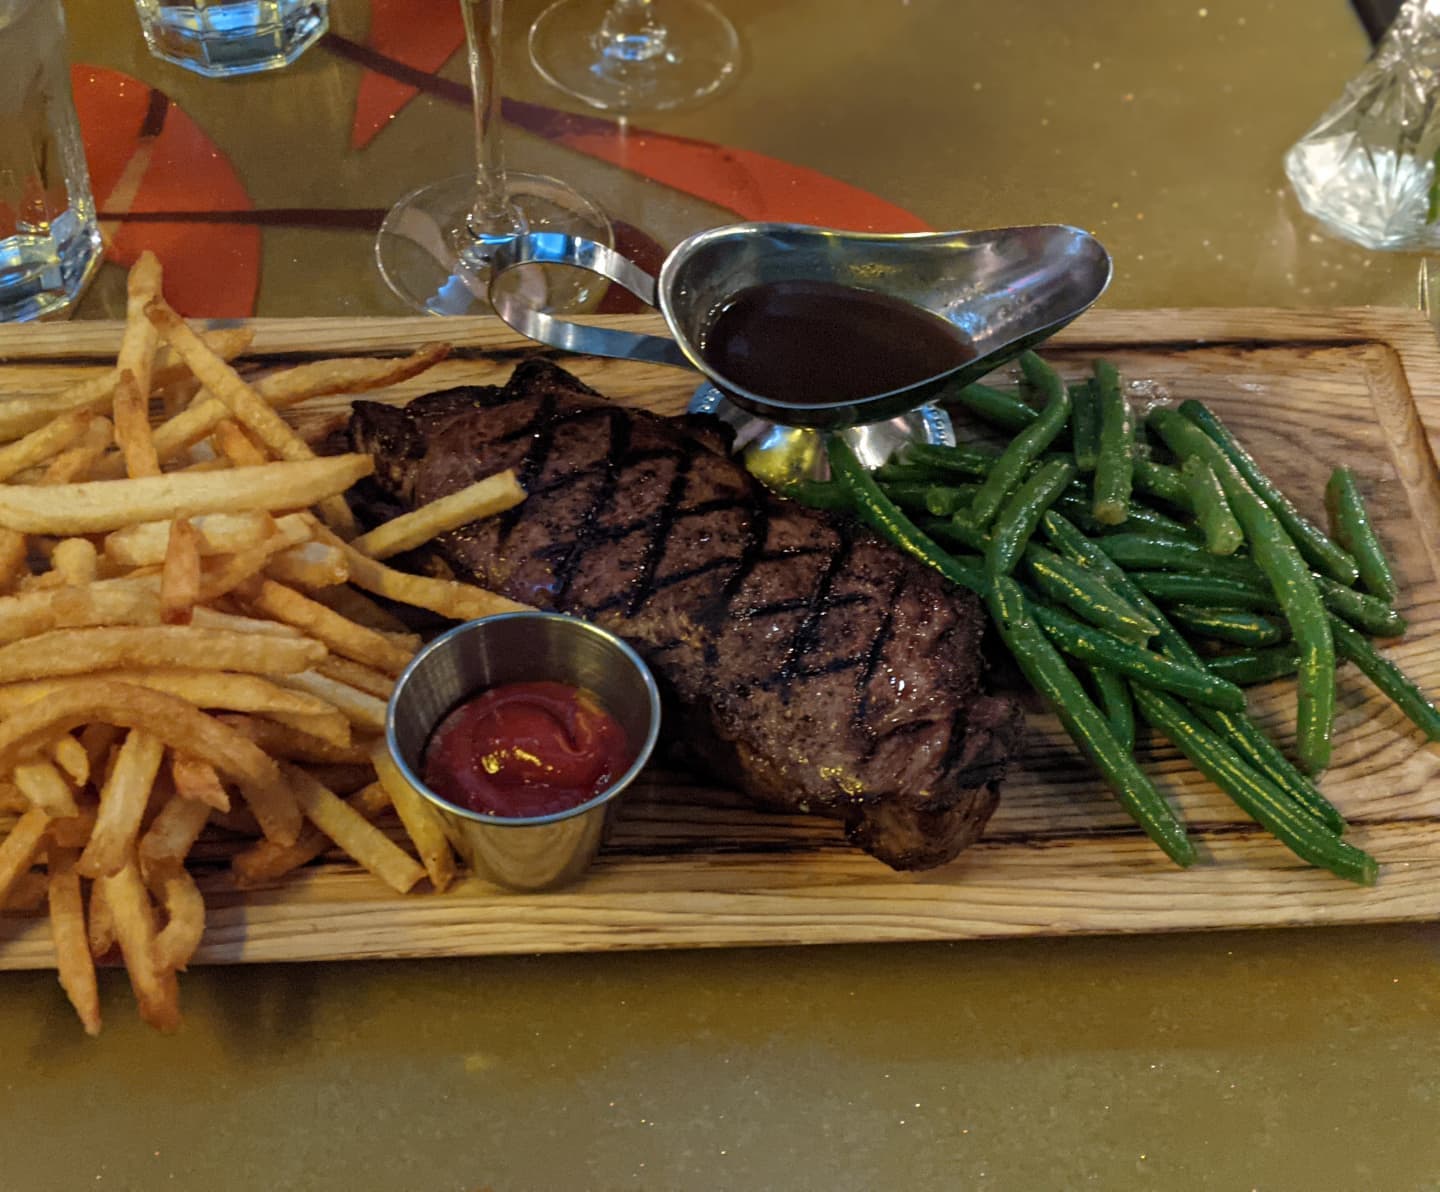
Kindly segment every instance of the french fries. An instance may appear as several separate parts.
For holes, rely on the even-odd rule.
[[[467,585],[405,574],[379,561],[525,499],[513,475],[504,473],[359,536],[343,493],[373,469],[367,454],[319,457],[278,412],[314,396],[380,389],[417,375],[447,356],[448,346],[431,345],[403,358],[316,360],[260,376],[231,366],[252,340],[249,330],[196,331],[165,304],[159,261],[145,252],[128,275],[125,329],[115,367],[58,394],[0,405],[0,911],[48,916],[61,984],[87,1034],[102,1026],[95,961],[123,959],[142,1018],[162,1031],[180,1025],[178,974],[203,953],[208,865],[225,864],[240,888],[279,881],[318,857],[348,856],[395,892],[447,889],[458,866],[438,813],[387,774],[381,737],[389,694],[421,643],[377,597],[461,620],[521,606]],[[158,403],[166,415],[152,427],[149,410]]]
[[[480,480],[466,488],[393,519],[351,542],[353,549],[373,559],[381,560],[415,548],[441,534],[482,518],[494,515],[521,503],[526,495],[511,470]]]
[[[137,479],[93,481],[45,487],[0,486],[0,526],[27,533],[67,535],[103,533],[139,522],[223,512],[296,510],[312,505],[325,497],[338,494],[372,471],[368,455],[344,455],[202,473],[174,473]]]

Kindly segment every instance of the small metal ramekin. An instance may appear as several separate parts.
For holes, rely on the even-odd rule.
[[[658,737],[661,716],[659,693],[650,671],[634,650],[613,634],[590,623],[560,614],[518,611],[463,623],[425,646],[401,675],[387,705],[386,745],[405,782],[440,811],[452,842],[477,875],[513,890],[541,890],[572,882],[586,870],[601,844],[610,808],[647,762]],[[589,690],[624,729],[629,744],[638,750],[632,765],[607,788],[576,808],[544,816],[517,818],[483,814],[449,802],[418,778],[423,751],[436,726],[462,700],[503,683],[557,681]]]

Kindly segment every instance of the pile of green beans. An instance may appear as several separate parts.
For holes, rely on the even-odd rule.
[[[1352,662],[1431,740],[1440,741],[1440,710],[1371,641],[1404,633],[1394,577],[1351,470],[1338,467],[1325,491],[1331,534],[1306,519],[1215,414],[1200,402],[1154,408],[1138,426],[1113,365],[1096,361],[1092,377],[1068,383],[1033,352],[1021,356],[1022,392],[975,384],[945,395],[953,415],[1009,436],[1008,446],[915,446],[871,474],[839,436],[829,442],[830,481],[798,484],[787,495],[817,508],[851,511],[891,542],[984,600],[1004,644],[1135,821],[1177,864],[1190,865],[1196,856],[1181,819],[1134,759],[1136,717],[1169,740],[1232,800],[1304,860],[1362,885],[1376,881],[1376,861],[1341,838],[1346,822],[1314,785],[1330,756],[1337,662]],[[1244,687],[1296,677],[1297,725],[1293,762],[1247,715]]]

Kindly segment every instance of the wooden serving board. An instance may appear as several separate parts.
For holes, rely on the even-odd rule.
[[[199,963],[1133,932],[1425,919],[1440,915],[1440,755],[1348,666],[1341,673],[1334,764],[1321,785],[1353,823],[1353,838],[1383,863],[1379,886],[1362,890],[1303,865],[1246,818],[1163,743],[1145,749],[1145,760],[1189,822],[1205,859],[1188,872],[1175,868],[1128,822],[1049,716],[1031,708],[1024,759],[1014,767],[985,839],[947,868],[901,875],[848,846],[837,826],[821,819],[753,811],[736,795],[686,775],[655,772],[624,800],[611,840],[590,875],[572,888],[538,895],[509,894],[471,879],[443,895],[395,896],[350,863],[329,859],[269,889],[239,893],[222,867],[201,874],[210,914]],[[1051,342],[1045,353],[1068,373],[1081,373],[1099,353],[1175,397],[1198,397],[1213,405],[1307,513],[1319,518],[1328,471],[1343,461],[1353,467],[1397,568],[1411,632],[1388,653],[1429,690],[1440,691],[1440,369],[1434,334],[1421,315],[1396,310],[1094,311]],[[491,320],[258,320],[251,362],[278,363],[341,353],[392,353],[441,339],[457,346],[453,358],[422,378],[379,396],[398,402],[448,384],[501,382],[519,359],[541,350]],[[0,402],[55,391],[113,361],[120,328],[95,324],[0,328]],[[614,399],[668,413],[682,409],[696,378],[664,367],[571,357],[572,371]],[[0,968],[46,967],[54,960],[42,917],[0,918]],[[1279,682],[1255,694],[1255,713],[1286,742],[1290,741],[1292,687]],[[345,401],[306,407],[303,420],[339,417]],[[659,326],[648,316],[603,321],[636,329]]]

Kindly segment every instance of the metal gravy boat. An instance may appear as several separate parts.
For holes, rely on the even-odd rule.
[[[1074,227],[1055,225],[896,235],[846,232],[794,224],[754,222],[707,229],[684,240],[666,257],[657,279],[619,253],[598,243],[555,233],[529,233],[501,245],[495,250],[490,281],[491,306],[506,323],[531,339],[568,352],[657,363],[696,370],[708,379],[690,403],[690,411],[714,414],[734,426],[736,450],[744,448],[749,469],[771,485],[825,472],[822,433],[842,430],[866,466],[880,465],[908,441],[954,443],[949,417],[930,402],[944,388],[978,379],[1051,335],[1095,303],[1112,278],[1112,259],[1095,237]],[[728,300],[750,286],[791,280],[824,281],[884,293],[951,321],[973,347],[974,357],[933,377],[856,399],[798,403],[774,400],[719,375],[702,354],[706,333]],[[567,265],[591,271],[618,283],[662,314],[673,338],[578,324],[539,310],[524,287],[498,284],[506,272],[528,265]]]
[[[1096,302],[1110,281],[1113,262],[1098,240],[1082,230],[1061,225],[895,235],[844,232],[784,223],[747,223],[707,229],[686,239],[667,256],[657,279],[614,250],[594,242],[552,233],[523,234],[495,250],[490,299],[501,319],[531,339],[567,351],[696,369],[737,406],[783,425],[834,429],[885,420],[927,402],[945,385],[977,379],[1055,332]],[[749,286],[788,280],[827,281],[897,297],[949,320],[972,343],[977,355],[954,369],[916,383],[849,401],[792,403],[770,399],[716,374],[699,351],[713,319],[728,299]],[[527,264],[563,264],[590,270],[619,284],[661,313],[674,339],[577,324],[537,310],[519,288],[495,285],[506,271]]]

